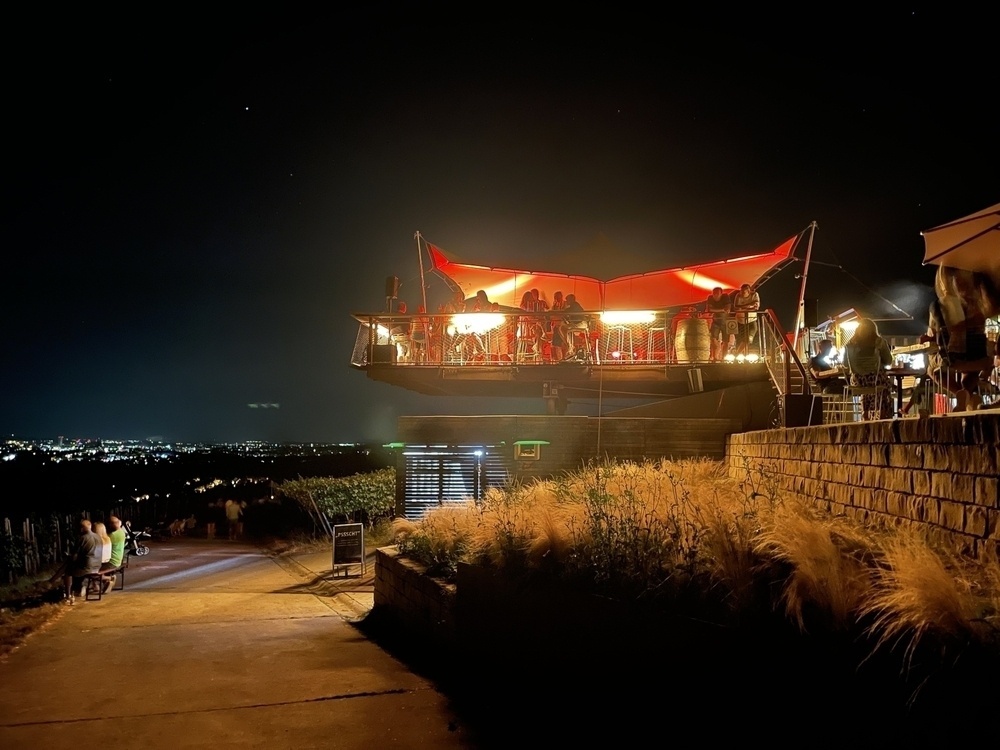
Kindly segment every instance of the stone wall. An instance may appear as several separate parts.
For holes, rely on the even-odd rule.
[[[450,584],[428,575],[426,566],[399,556],[395,546],[376,549],[374,596],[374,607],[381,612],[387,613],[413,637],[418,640],[430,641],[435,646],[448,648],[455,638],[455,623],[454,608],[456,588],[454,584]]]
[[[742,479],[750,475],[756,482],[769,473],[774,476],[780,489],[803,497],[836,514],[843,514],[867,523],[915,526],[926,532],[931,540],[967,554],[975,554],[986,545],[1000,546],[1000,504],[998,500],[998,455],[1000,451],[1000,409],[920,418],[768,430],[732,434],[727,441],[726,460],[730,476]]]

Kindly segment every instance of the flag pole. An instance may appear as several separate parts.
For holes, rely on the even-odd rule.
[[[810,234],[803,269],[801,276],[801,282],[792,348],[797,352],[799,333],[804,322],[804,305],[808,272],[811,256],[814,235],[817,224],[814,220],[810,225]]]
[[[418,263],[420,271],[420,279],[422,298],[422,304],[424,312],[427,313],[426,288],[424,276],[424,270],[422,262],[422,255],[420,249],[421,234],[418,229],[414,236],[417,244],[418,258]]]

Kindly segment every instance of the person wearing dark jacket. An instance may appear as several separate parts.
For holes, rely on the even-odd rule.
[[[99,572],[101,565],[101,558],[102,540],[92,529],[91,521],[87,519],[81,519],[79,526],[79,536],[75,550],[69,561],[64,579],[64,601],[71,605],[75,603],[75,592],[81,589],[84,584],[84,577],[90,574]]]

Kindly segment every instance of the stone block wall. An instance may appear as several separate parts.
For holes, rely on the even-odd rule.
[[[1000,409],[929,417],[733,433],[727,440],[726,461],[730,477],[742,479],[750,476],[755,482],[770,474],[781,490],[801,496],[836,514],[843,514],[864,522],[917,526],[932,540],[966,554],[975,554],[986,545],[1000,546],[1000,504],[998,500],[998,474],[1000,470]]]
[[[387,547],[376,550],[374,594],[374,607],[381,612],[388,613],[412,636],[433,642],[435,646],[444,646],[453,642],[455,637],[455,585],[427,575],[427,567],[399,555],[396,547]]]

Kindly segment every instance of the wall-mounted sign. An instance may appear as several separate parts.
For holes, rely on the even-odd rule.
[[[514,442],[514,458],[517,460],[538,460],[540,457],[540,449],[542,445],[548,445],[549,441],[537,440],[522,440]]]

